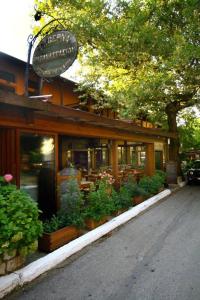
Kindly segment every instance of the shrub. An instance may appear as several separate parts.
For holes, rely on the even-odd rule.
[[[51,219],[44,222],[44,232],[49,233],[53,232],[67,226],[74,225],[78,227],[84,226],[83,225],[83,217],[82,213],[83,205],[83,195],[80,190],[77,180],[73,178],[67,181],[66,180],[65,186],[66,185],[64,189],[65,191],[61,196],[61,208],[58,212],[57,215],[53,215]]]
[[[164,171],[160,170],[156,170],[156,174],[154,175],[158,175],[160,177],[160,181],[162,185],[165,185],[166,183],[167,175]]]
[[[123,183],[123,185],[130,195],[132,197],[134,196],[134,192],[137,186],[137,184],[134,178],[132,177],[134,176],[129,175],[127,180]]]
[[[148,195],[152,195],[156,193],[157,191],[157,185],[155,186],[153,181],[152,178],[153,177],[145,176],[142,178],[141,179],[138,185],[138,186],[144,189]]]
[[[146,191],[148,195],[152,195],[158,193],[159,189],[163,186],[164,180],[164,175],[161,175],[157,174],[150,177],[151,176],[144,176],[140,181],[138,185]]]
[[[149,195],[148,194],[144,189],[145,188],[143,188],[137,184],[134,186],[134,189],[132,193],[132,197],[141,196],[145,197]]]
[[[38,219],[39,215],[39,211],[36,203],[32,200],[30,196],[23,191],[19,190],[15,186],[5,182],[1,176],[0,181],[0,233],[1,231],[0,240],[0,256],[6,252],[10,252],[15,249],[25,255],[35,250],[36,250],[37,242],[38,237],[42,235],[42,223]]]
[[[119,192],[115,194],[114,201],[115,205],[118,210],[122,208],[130,208],[128,207],[132,206],[132,197],[129,190],[125,187],[127,186],[121,186]]]
[[[87,206],[85,209],[84,214],[85,218],[91,218],[97,221],[101,220],[104,216],[108,215],[115,211],[115,207],[114,200],[112,196],[114,192],[113,188],[110,182],[106,179],[102,179],[97,182],[93,189],[91,189],[88,195],[87,202]]]

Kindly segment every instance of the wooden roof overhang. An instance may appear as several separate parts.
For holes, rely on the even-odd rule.
[[[122,137],[124,131],[124,136],[129,135],[136,135],[146,137],[150,139],[156,140],[163,141],[167,138],[176,138],[175,134],[160,129],[154,128],[145,128],[128,123],[124,121],[106,118],[106,117],[99,116],[93,113],[85,112],[78,109],[56,105],[49,102],[44,102],[40,100],[36,99],[30,99],[26,97],[17,95],[9,92],[0,91],[0,104],[21,108],[25,111],[26,115],[34,115],[47,117],[56,118],[62,121],[71,122],[78,124],[90,125],[94,127],[102,128],[106,128],[114,132],[118,131],[120,140]]]

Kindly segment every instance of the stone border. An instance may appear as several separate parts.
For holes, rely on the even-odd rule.
[[[65,245],[49,254],[33,262],[21,269],[11,274],[4,276],[0,279],[0,299],[9,293],[14,289],[23,285],[33,280],[42,274],[55,267],[66,259],[100,238],[113,230],[118,227],[124,224],[162,199],[171,194],[171,190],[167,189],[152,197],[147,200],[116,217],[115,217],[106,223],[89,232]]]

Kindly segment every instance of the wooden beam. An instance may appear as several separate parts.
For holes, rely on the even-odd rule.
[[[124,140],[135,142],[141,142],[152,143],[157,140],[163,143],[165,142],[165,138],[151,137],[141,134],[139,135],[129,132],[125,132],[121,130],[99,127],[92,126],[85,123],[84,124],[77,122],[72,122],[66,121],[61,118],[52,118],[45,116],[40,115],[35,112],[34,124],[27,124],[26,120],[21,112],[17,117],[17,112],[13,112],[14,116],[12,118],[12,113],[6,114],[0,109],[1,116],[0,121],[0,125],[4,126],[15,127],[25,130],[46,131],[46,132],[62,134],[74,136],[94,137],[95,138],[97,137],[109,139]]]
[[[145,128],[128,123],[120,120],[116,120],[96,115],[93,113],[86,112],[76,109],[61,106],[53,104],[47,102],[43,102],[40,100],[30,100],[23,96],[16,95],[9,92],[0,91],[0,103],[32,109],[36,111],[40,111],[50,115],[50,116],[54,116],[62,118],[66,120],[69,119],[73,119],[76,121],[82,121],[87,123],[92,122],[90,123],[97,124],[101,127],[109,127],[130,132],[137,134],[143,134],[151,136],[155,136],[170,137],[176,138],[176,135],[173,133],[171,133],[158,129]]]

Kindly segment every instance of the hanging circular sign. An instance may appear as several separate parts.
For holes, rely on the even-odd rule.
[[[61,31],[56,31],[44,37],[38,45],[34,51],[32,65],[33,63],[33,68],[37,75],[43,78],[55,77],[61,74],[67,70],[73,63],[77,56],[78,51],[78,47],[77,42],[75,37],[72,33],[68,31],[63,30]]]

